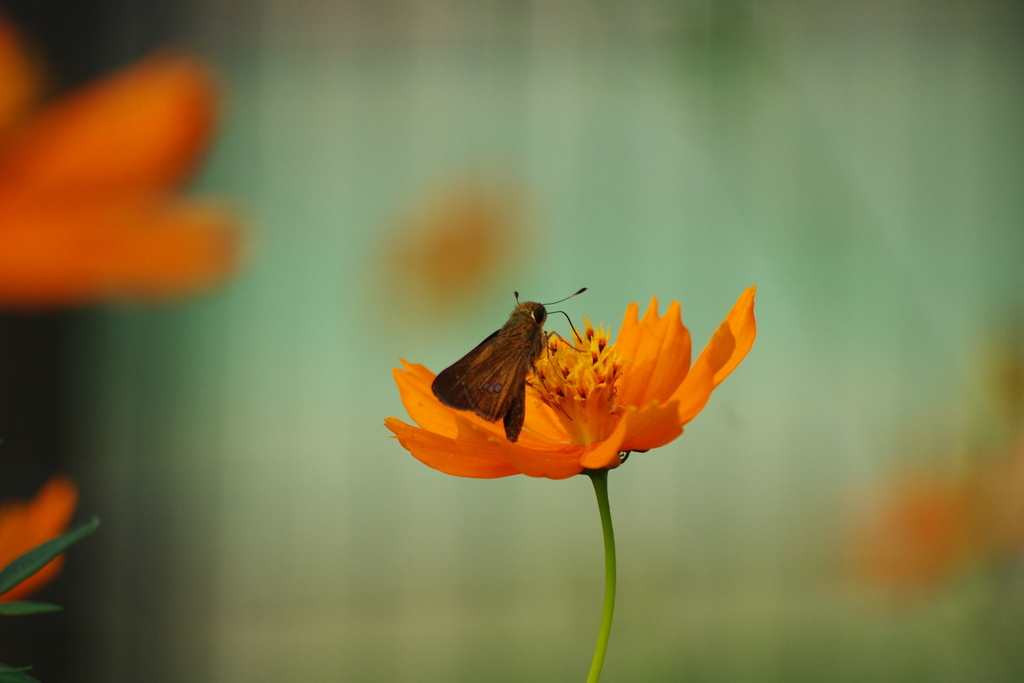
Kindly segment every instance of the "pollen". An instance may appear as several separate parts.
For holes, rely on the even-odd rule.
[[[550,406],[569,434],[574,444],[586,445],[604,440],[611,434],[617,422],[619,409],[615,402],[615,384],[621,373],[623,364],[610,340],[610,330],[602,326],[595,327],[585,318],[583,336],[572,343],[555,334],[550,335],[547,350],[536,363],[537,382],[531,384],[528,390],[533,400]]]

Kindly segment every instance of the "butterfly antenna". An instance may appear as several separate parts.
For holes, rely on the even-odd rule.
[[[519,295],[518,291],[514,291],[514,296],[518,305],[520,303],[519,300]]]
[[[574,326],[570,318],[565,311],[551,311],[551,313],[560,313],[564,315],[569,323],[572,330],[577,340],[582,343],[582,338]]]
[[[583,292],[587,291],[588,287],[584,287],[579,290],[573,294],[569,296],[555,302],[547,303],[541,305],[547,306],[554,305],[565,301],[583,293]]]

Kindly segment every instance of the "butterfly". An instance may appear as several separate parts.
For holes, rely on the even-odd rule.
[[[432,391],[442,404],[455,409],[471,411],[490,423],[502,419],[507,439],[516,443],[522,429],[525,416],[527,376],[533,371],[535,363],[544,352],[548,336],[543,327],[547,317],[547,306],[567,300],[587,290],[583,287],[570,297],[550,304],[518,301],[518,292],[515,293],[517,304],[507,322],[463,357],[437,375],[432,384]]]

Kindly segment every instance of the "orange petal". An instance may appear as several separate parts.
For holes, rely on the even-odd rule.
[[[679,408],[675,402],[662,406],[655,402],[643,409],[629,408],[621,418],[610,437],[586,453],[581,460],[584,467],[591,469],[598,469],[618,466],[620,451],[644,451],[662,446],[676,439],[683,431],[679,418]]]
[[[25,529],[28,524],[28,507],[24,502],[5,501],[0,509],[0,567],[5,566],[32,547],[25,537]]]
[[[23,201],[0,206],[0,304],[24,306],[59,305],[119,296],[162,299],[191,292],[223,279],[235,264],[237,238],[228,213],[217,208],[197,205],[178,206],[156,201],[109,204],[74,205]]]
[[[436,434],[404,423],[396,418],[390,417],[385,420],[385,426],[395,434],[402,446],[408,450],[414,457],[430,467],[450,475],[477,478],[495,478],[517,474],[518,470],[500,459],[491,459],[468,454],[460,448],[454,439]]]
[[[40,83],[38,71],[28,57],[12,26],[0,15],[0,137],[5,135],[27,115],[38,96]]]
[[[715,387],[714,382],[714,369],[710,363],[701,363],[699,360],[688,374],[673,397],[679,408],[679,418],[680,424],[685,425],[695,417],[703,409]]]
[[[63,477],[53,477],[39,492],[29,504],[7,504],[0,511],[0,563],[5,566],[24,553],[62,534],[69,523],[77,502],[77,489],[71,481]],[[23,582],[0,597],[0,601],[6,602],[24,599],[50,581],[59,573],[63,563],[63,555],[56,558]]]
[[[753,310],[756,287],[750,287],[744,292],[713,336],[671,399],[679,401],[680,419],[684,425],[691,420],[703,409],[713,390],[744,358],[752,346],[756,335],[756,326]]]
[[[663,403],[667,401],[683,380],[689,370],[691,349],[690,334],[682,323],[679,303],[673,300],[664,316],[658,317],[658,298],[654,297],[643,319],[637,323],[636,316],[637,307],[633,303],[628,309],[615,347],[621,358],[630,361],[624,366],[622,377],[618,380],[616,401],[619,405],[642,407],[656,400]]]
[[[62,476],[54,476],[43,486],[29,505],[29,523],[26,530],[34,540],[36,546],[61,534],[70,521],[77,504],[77,488],[71,480]]]
[[[435,375],[422,365],[408,363],[402,359],[404,370],[393,368],[393,374],[405,408],[414,422],[424,429],[453,439],[458,433],[457,418],[465,419],[493,435],[506,438],[502,421],[488,422],[468,411],[458,411],[443,405],[434,395],[431,387]],[[561,443],[549,437],[544,427],[538,406],[528,403],[525,424],[529,431],[524,429],[520,436],[520,444],[531,448],[550,449],[561,447]],[[562,441],[566,440],[563,433]]]
[[[752,347],[756,336],[756,323],[754,315],[754,302],[756,291],[756,285],[745,290],[732,309],[723,324],[728,326],[730,335],[733,340],[732,349],[726,358],[724,354],[712,361],[712,365],[717,368],[714,375],[714,383],[716,387],[740,364]],[[723,345],[723,349],[714,353],[721,353],[727,345]]]
[[[393,376],[400,393],[401,400],[411,419],[422,428],[439,435],[453,439],[458,434],[454,411],[440,403],[431,390],[431,385],[435,377],[424,365],[409,363],[401,360],[404,369],[393,368]]]
[[[527,389],[527,405],[523,432],[520,436],[521,445],[534,448],[558,448],[570,442],[570,438],[554,410],[535,396],[532,390]],[[534,434],[538,440],[534,441]]]
[[[663,446],[678,438],[684,432],[679,417],[679,408],[675,402],[662,406],[655,402],[643,409],[628,411],[622,420],[627,424],[621,447],[622,451],[644,451]]]
[[[465,452],[495,460],[502,459],[518,472],[529,476],[556,479],[563,479],[580,473],[583,468],[578,460],[583,448],[569,445],[557,451],[531,449],[518,443],[509,442],[504,436],[497,437],[464,419],[460,415],[457,419],[459,430],[459,434],[456,440],[459,446]]]
[[[624,419],[619,421],[616,428],[606,440],[589,446],[580,459],[581,466],[588,469],[596,469],[615,468],[620,462],[619,454],[622,450],[622,446],[628,426]]]
[[[112,76],[93,83],[48,108],[25,128],[11,152],[5,180],[23,192],[89,196],[105,193],[159,188],[184,180],[209,140],[214,117],[213,84],[207,69],[194,60],[162,56],[151,58]]]
[[[615,343],[615,347],[622,358],[634,358],[642,337],[638,315],[638,302],[631,302],[627,307],[619,333]],[[656,308],[656,296],[651,301]]]

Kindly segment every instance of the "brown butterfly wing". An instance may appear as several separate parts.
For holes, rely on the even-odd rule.
[[[507,439],[511,442],[516,442],[524,424],[526,399],[526,384],[525,379],[519,386],[518,391],[515,391],[508,409],[504,416],[503,421]]]
[[[432,385],[433,392],[444,405],[461,410],[470,410],[485,420],[492,421],[505,418],[518,397],[524,405],[521,411],[525,412],[525,380],[533,362],[531,347],[521,335],[509,334],[504,328],[491,335],[461,359],[441,372],[435,379]]]

